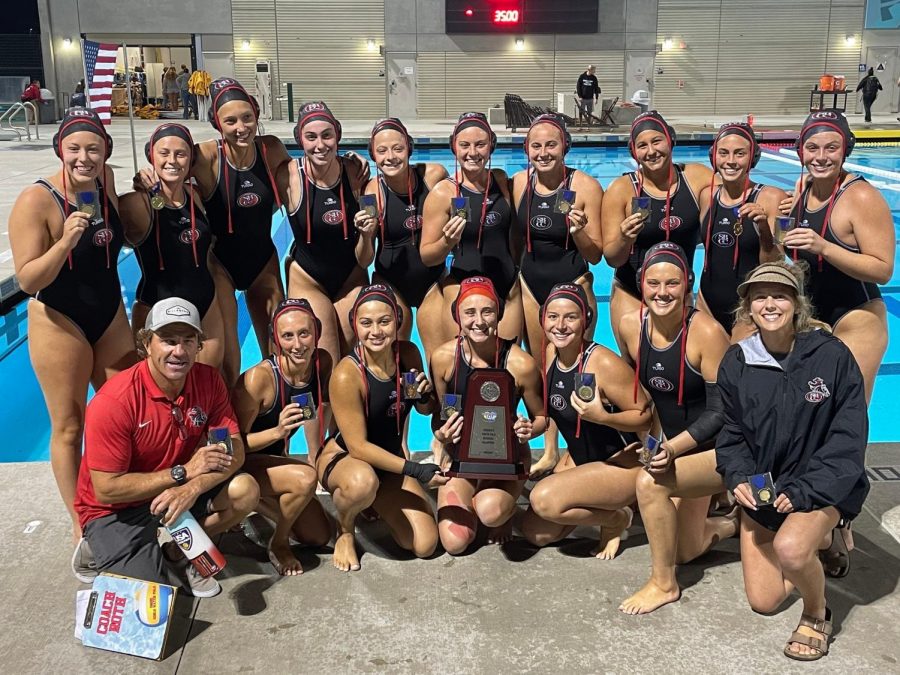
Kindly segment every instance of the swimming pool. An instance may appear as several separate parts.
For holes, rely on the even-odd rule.
[[[3,406],[0,417],[6,440],[0,451],[0,462],[48,460],[49,422],[41,393],[28,360],[25,309],[23,302],[0,321],[0,380],[3,384]],[[882,290],[888,311],[890,343],[878,376],[870,409],[870,442],[900,441],[900,433],[890,419],[900,395],[900,267],[896,267],[894,276]],[[849,162],[851,170],[861,173],[882,191],[890,206],[895,226],[900,235],[900,148],[865,148],[857,146]],[[635,167],[626,148],[576,147],[569,154],[566,163],[594,175],[605,188],[618,176]],[[785,188],[792,188],[800,172],[799,162],[790,150],[765,150],[753,175],[757,181]],[[596,340],[615,349],[608,317],[608,295],[613,271],[602,261],[593,267],[599,312]],[[238,326],[244,368],[254,364],[261,358],[244,303],[241,298]],[[140,274],[134,256],[130,251],[122,251],[119,264],[125,306],[130,309]],[[511,174],[525,168],[525,156],[520,148],[499,147],[491,162]],[[409,445],[413,449],[427,449],[430,437],[430,422],[419,414],[411,417]],[[274,242],[282,255],[289,249],[292,236],[284,214],[273,216],[272,230]],[[421,148],[416,151],[414,160],[440,162],[453,171],[453,158],[448,149]],[[675,159],[681,162],[708,162],[708,150],[704,147],[676,147]],[[292,453],[305,453],[305,442],[301,433],[293,440]],[[698,279],[702,266],[702,247],[694,262]]]

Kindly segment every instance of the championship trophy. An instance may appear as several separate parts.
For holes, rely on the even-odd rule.
[[[511,374],[504,369],[485,368],[476,370],[468,375],[465,398],[463,404],[464,417],[462,437],[457,456],[446,473],[451,476],[473,479],[511,480],[523,480],[528,476],[520,456],[520,443],[513,430],[515,419],[515,383]]]

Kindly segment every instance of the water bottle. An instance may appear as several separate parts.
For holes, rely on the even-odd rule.
[[[190,511],[185,511],[172,523],[166,526],[173,540],[202,577],[209,577],[221,571],[226,565],[225,558],[193,516]]]

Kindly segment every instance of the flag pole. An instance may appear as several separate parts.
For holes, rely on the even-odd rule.
[[[135,136],[133,120],[132,88],[130,78],[130,73],[127,50],[127,45],[123,42],[123,55],[125,67],[126,79],[126,92],[128,103],[129,119],[133,160],[135,174],[138,174],[138,164],[135,140]]]
[[[81,52],[84,80],[85,107],[90,108],[90,83],[88,80],[88,76],[85,57],[85,40],[83,37],[80,41],[81,45]]]

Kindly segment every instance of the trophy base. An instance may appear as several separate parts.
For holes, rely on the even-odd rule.
[[[514,464],[462,461],[454,460],[446,474],[452,477],[456,477],[472,479],[499,480],[525,480],[528,475],[523,463],[519,462]]]

